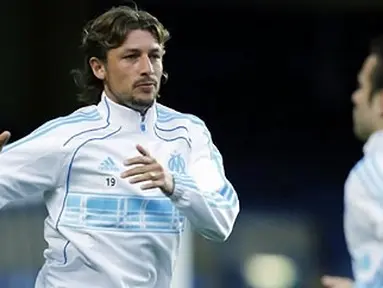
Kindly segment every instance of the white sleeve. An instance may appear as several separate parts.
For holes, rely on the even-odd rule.
[[[186,217],[197,231],[206,238],[216,241],[225,241],[230,235],[240,209],[238,197],[236,192],[231,184],[227,179],[225,175],[222,157],[213,143],[209,132],[204,123],[198,119],[202,124],[193,124],[190,134],[192,142],[192,152],[188,171],[187,175],[174,173],[173,175],[175,187],[173,193],[170,197],[177,207]]]
[[[358,224],[358,227],[368,228],[352,232],[350,236],[360,239],[367,239],[359,241],[358,247],[351,247],[353,262],[353,267],[355,282],[355,287],[382,287],[383,283],[383,208],[383,155],[380,153],[366,156],[357,164],[350,174],[351,181],[348,187],[349,202],[349,209],[353,212],[351,221]]]
[[[63,151],[60,151],[60,145],[58,145],[53,132],[40,131],[38,128],[36,131],[25,137],[9,145],[5,146],[3,150],[0,154],[0,209],[11,202],[41,195],[45,192],[53,190],[56,186],[60,174],[60,170],[63,164]]]

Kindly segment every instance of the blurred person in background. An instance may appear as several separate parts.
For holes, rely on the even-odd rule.
[[[82,42],[84,57],[83,69],[73,71],[76,83],[81,89],[80,100],[88,105],[67,116],[50,121],[22,139],[4,147],[0,157],[0,208],[13,201],[43,192],[48,214],[45,223],[45,237],[48,247],[44,252],[45,262],[36,280],[35,288],[64,287],[78,288],[89,287],[119,288],[134,287],[170,287],[181,236],[187,222],[205,238],[215,241],[225,241],[230,235],[239,211],[239,202],[236,192],[225,176],[222,157],[213,143],[209,132],[203,121],[195,116],[178,112],[156,102],[163,73],[163,60],[165,42],[169,39],[169,33],[157,19],[145,11],[121,6],[105,12],[85,27]],[[2,134],[0,145],[9,138],[9,134]]]
[[[373,41],[371,47],[371,52],[365,60],[357,78],[358,82],[358,87],[351,97],[354,105],[353,113],[354,131],[357,138],[365,143],[363,150],[364,156],[352,169],[345,184],[345,207],[344,224],[346,240],[352,261],[354,280],[340,277],[325,276],[322,280],[323,286],[331,288],[366,287],[383,287],[383,156],[383,37]]]

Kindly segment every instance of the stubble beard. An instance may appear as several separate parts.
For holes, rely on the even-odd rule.
[[[119,93],[115,93],[111,88],[112,87],[108,87],[109,94],[110,93],[111,93],[118,104],[134,110],[138,112],[142,115],[146,115],[145,114],[149,108],[153,105],[158,96],[159,91],[157,89],[154,93],[154,95],[152,98],[148,99],[143,99],[139,97],[135,97],[133,93],[133,91],[130,96],[126,95],[119,95]]]
[[[136,111],[140,112],[141,115],[144,115],[149,108],[152,107],[158,94],[156,93],[154,97],[150,99],[147,100],[137,99],[135,97],[131,97],[131,99],[126,101],[124,101],[123,105]]]

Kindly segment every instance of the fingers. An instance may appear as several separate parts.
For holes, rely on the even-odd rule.
[[[129,182],[132,184],[146,182],[141,185],[141,189],[146,190],[163,187],[165,182],[165,172],[163,168],[150,154],[142,145],[135,146],[141,155],[125,160],[124,164],[129,167],[129,169],[120,174],[122,178],[129,178]],[[136,165],[130,168],[131,165]]]
[[[10,132],[6,131],[5,131],[1,133],[0,136],[0,152],[1,150],[1,149],[9,140],[11,136]]]
[[[10,132],[6,131],[5,131],[1,133],[0,136],[0,143],[5,143],[5,141],[8,141],[11,135]]]
[[[324,276],[321,278],[321,282],[323,286],[328,287],[332,287],[331,283],[333,283],[332,278],[333,277],[328,276]]]
[[[348,278],[334,276],[330,276],[326,275],[321,278],[322,285],[328,288],[345,287],[343,288],[350,287],[352,286],[348,286],[352,283]]]
[[[130,183],[132,184],[144,182],[149,181],[155,182],[154,181],[162,180],[164,178],[162,172],[155,172],[151,171],[153,172],[147,172],[134,177],[129,180]]]
[[[160,171],[156,172],[155,171],[151,171],[149,167],[148,172],[134,174],[138,176],[136,176],[131,178],[129,181],[132,184],[140,183],[145,182],[141,187],[142,190],[146,190],[161,187],[164,185],[164,181],[165,177],[164,176],[164,172]],[[157,169],[155,170],[159,170],[161,169]],[[129,174],[129,170],[128,173],[126,174]]]
[[[127,166],[137,164],[141,164],[145,165],[147,164],[151,164],[155,162],[155,159],[152,158],[148,156],[138,156],[126,160],[124,163]]]
[[[164,185],[164,181],[162,180],[155,180],[157,181],[153,181],[143,184],[141,187],[142,190],[146,190],[162,187]]]
[[[136,144],[136,149],[138,150],[141,155],[150,157],[150,154],[148,150],[147,150],[142,146],[138,144],[137,146]]]
[[[122,178],[126,178],[135,176],[151,172],[159,171],[161,168],[162,167],[158,164],[156,163],[152,164],[144,165],[129,169],[123,172],[121,175]]]

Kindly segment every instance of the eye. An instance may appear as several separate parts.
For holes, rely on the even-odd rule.
[[[161,59],[162,56],[159,54],[153,54],[149,57],[151,58],[156,59]]]
[[[131,59],[132,60],[137,58],[139,56],[135,54],[131,54],[123,56],[124,59]]]

